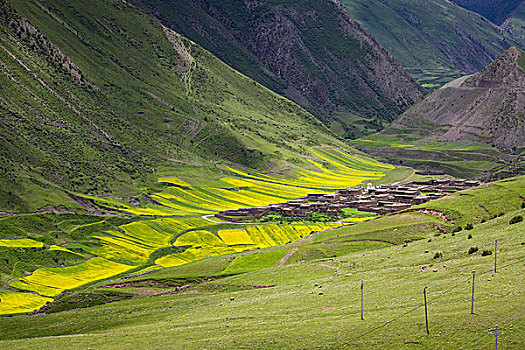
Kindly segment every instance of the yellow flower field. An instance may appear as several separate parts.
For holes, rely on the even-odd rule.
[[[51,245],[49,248],[50,251],[61,251],[68,252],[68,253],[77,255],[82,256],[82,255],[72,251],[64,247],[59,246],[55,245]]]
[[[0,239],[0,247],[4,247],[25,248],[40,248],[44,246],[45,245],[41,242],[36,241],[32,239],[26,238],[23,238],[19,239]]]
[[[148,205],[144,207],[135,207],[124,202],[113,199],[91,199],[100,200],[103,204],[124,212],[145,216],[186,216],[210,214],[224,210],[238,209],[244,207],[262,206],[299,198],[309,193],[334,191],[341,188],[353,187],[371,180],[379,179],[388,171],[392,170],[396,167],[389,164],[384,164],[371,159],[360,156],[346,154],[338,150],[330,148],[311,148],[311,152],[318,160],[309,159],[315,170],[296,167],[289,177],[285,178],[266,175],[256,172],[250,173],[225,166],[225,168],[239,177],[227,176],[221,179],[225,186],[195,186],[183,180],[172,177],[159,178],[158,182],[176,185],[167,188],[161,192],[154,193],[149,196],[163,206]]]
[[[251,225],[241,229],[227,229],[218,231],[218,237],[207,231],[202,230],[196,231],[191,231],[180,236],[174,244],[177,246],[192,245],[193,246],[182,253],[177,253],[165,256],[156,260],[155,264],[165,267],[177,266],[201,259],[206,257],[230,254],[260,248],[264,248],[288,243],[304,237],[313,232],[321,231],[327,229],[340,226],[340,224],[332,223],[296,223],[288,225],[269,224]]]
[[[0,315],[4,315],[11,314],[32,312],[36,309],[38,309],[44,305],[48,302],[52,302],[54,299],[30,293],[20,292],[0,292]]]
[[[226,246],[225,242],[220,239],[209,231],[201,230],[191,231],[180,236],[177,239],[173,245],[176,246],[198,246],[196,247],[205,246]]]
[[[254,244],[253,240],[250,237],[244,229],[226,229],[218,231],[219,236],[226,244],[231,245],[235,245]]]
[[[178,266],[211,256],[227,255],[249,250],[285,244],[303,238],[311,233],[335,227],[342,224],[330,223],[257,224],[235,229],[230,228],[212,229],[220,223],[205,220],[200,216],[212,214],[225,210],[267,205],[300,198],[310,193],[321,193],[354,186],[379,178],[395,167],[374,160],[328,148],[312,148],[310,161],[311,169],[296,167],[285,177],[279,177],[225,167],[231,173],[211,183],[196,183],[192,180],[169,177],[160,178],[157,182],[174,185],[148,195],[153,201],[147,205],[136,206],[114,198],[100,198],[81,194],[77,194],[104,207],[148,218],[144,221],[135,221],[120,226],[116,229],[99,232],[92,236],[100,244],[84,245],[85,251],[95,257],[74,266],[38,269],[30,275],[12,282],[11,286],[24,291],[34,291],[40,296],[24,292],[6,294],[0,305],[0,314],[31,311],[41,306],[63,291],[95,281],[111,277],[133,269],[153,270],[162,267]],[[42,248],[43,243],[27,238],[17,239],[0,239],[0,247]],[[189,248],[179,253],[170,254],[157,259],[152,267],[148,265],[151,254],[160,249],[172,246]],[[64,247],[53,245],[48,249],[80,255]],[[236,264],[243,266],[250,260],[258,257],[239,259]],[[71,232],[79,228],[105,222],[103,221],[74,227]],[[348,219],[349,223],[368,218]]]
[[[36,292],[41,295],[46,296],[53,297],[59,294],[64,290],[74,288],[87,283],[116,275],[134,268],[133,266],[121,264],[108,260],[99,257],[95,257],[77,265],[67,267],[51,268],[42,268],[37,270],[29,276],[19,279],[10,285],[19,289]]]

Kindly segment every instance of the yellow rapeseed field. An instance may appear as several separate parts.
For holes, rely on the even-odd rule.
[[[53,301],[53,299],[30,293],[22,292],[0,292],[0,315],[4,315],[11,314],[32,312],[32,311],[41,307],[47,303]]]
[[[118,263],[99,257],[95,257],[77,265],[67,267],[49,268],[42,268],[35,271],[29,276],[19,279],[10,285],[22,290],[33,291],[44,296],[53,297],[65,290],[77,287],[86,283],[116,275],[134,268],[133,266]]]
[[[227,229],[218,231],[218,237],[207,231],[201,230],[195,231],[191,231],[180,236],[173,245],[180,246],[191,245],[191,247],[182,253],[177,253],[165,256],[156,260],[155,263],[161,266],[166,267],[178,266],[207,257],[230,254],[260,248],[264,248],[288,243],[304,237],[314,232],[340,226],[340,224],[334,223],[305,223],[299,222],[288,225],[270,224],[250,225],[245,228],[239,229]]]
[[[250,245],[254,244],[254,242],[247,233],[245,229],[226,229],[218,231],[219,236],[226,244],[231,245],[246,245],[246,244]]]
[[[40,248],[44,246],[45,245],[41,242],[36,241],[32,239],[26,238],[22,238],[18,239],[0,239],[0,247],[7,247],[28,248]]]
[[[312,148],[309,169],[296,166],[287,177],[279,177],[225,167],[232,174],[210,184],[197,184],[193,181],[170,177],[159,178],[158,182],[174,185],[168,186],[160,192],[147,194],[153,201],[149,204],[136,206],[114,198],[101,198],[80,194],[78,195],[106,207],[126,213],[150,218],[145,221],[137,221],[122,225],[117,229],[98,232],[93,236],[100,244],[83,246],[85,250],[96,257],[74,266],[38,269],[30,275],[12,282],[11,286],[24,291],[31,291],[41,294],[17,293],[6,294],[5,300],[11,300],[0,306],[0,313],[24,312],[34,310],[65,290],[77,287],[87,283],[111,277],[130,270],[143,267],[147,270],[184,264],[211,256],[225,255],[250,250],[285,244],[303,238],[311,233],[331,228],[341,224],[330,223],[256,224],[237,229],[224,229],[214,230],[213,226],[220,224],[212,220],[208,221],[200,217],[220,211],[273,204],[299,198],[311,193],[321,193],[355,186],[373,179],[378,179],[395,167],[365,157],[350,155],[335,149],[327,148]],[[0,247],[42,248],[45,244],[28,238],[14,239],[0,239]],[[157,259],[154,266],[146,266],[153,252],[171,246],[182,247],[183,252],[170,254]],[[78,254],[66,248],[54,245],[48,249]],[[369,218],[348,219],[348,222],[355,222]],[[104,222],[100,222],[78,226],[73,231],[82,227]]]

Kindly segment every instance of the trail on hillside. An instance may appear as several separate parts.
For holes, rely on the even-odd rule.
[[[287,262],[291,256],[297,252],[299,248],[295,247],[297,248],[295,248],[278,261],[277,266],[284,266]]]

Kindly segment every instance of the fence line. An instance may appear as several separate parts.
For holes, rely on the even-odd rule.
[[[397,320],[402,318],[423,307],[424,303],[415,306],[411,309],[402,314],[375,327],[361,334],[338,346],[334,347],[334,349],[338,349],[348,345],[374,332],[387,326]],[[430,304],[436,300],[442,297],[446,294],[462,285],[472,280],[470,275],[469,277],[447,289],[443,291],[439,292],[440,294],[428,300],[427,303]],[[500,269],[509,267],[520,263],[525,261],[525,257],[523,257],[514,262],[500,267]],[[492,269],[476,274],[479,276],[484,275],[488,273],[493,273],[493,269]],[[458,280],[464,276],[456,278],[454,281]],[[482,338],[480,336],[478,339]]]

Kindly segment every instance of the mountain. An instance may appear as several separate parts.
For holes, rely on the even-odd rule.
[[[57,0],[39,1],[12,1],[0,3],[0,129],[0,211],[23,212],[40,210],[48,205],[78,209],[79,205],[67,195],[66,191],[126,197],[135,194],[146,181],[155,181],[159,171],[190,165],[211,169],[219,162],[261,170],[268,167],[279,168],[291,160],[295,163],[303,163],[308,147],[322,144],[344,146],[316,119],[302,108],[234,70],[196,44],[167,28],[139,9],[120,0],[83,3]],[[390,68],[371,62],[370,69]]]
[[[335,228],[342,217],[356,223],[364,216],[354,208],[345,213],[340,206],[323,205],[326,215],[316,204],[308,205],[303,198],[314,192],[322,199],[340,198],[323,194],[370,182],[403,180],[412,170],[377,162],[335,137],[321,122],[303,108],[233,69],[201,46],[165,26],[139,8],[121,0],[68,1],[64,0],[12,0],[0,2],[0,229],[0,315],[31,312],[81,286],[125,274],[162,269],[210,257],[288,244],[320,230]],[[419,88],[384,51],[368,51],[365,40],[351,50],[367,52],[368,62],[359,69],[394,76],[398,70],[419,94]],[[213,215],[233,209],[237,223],[222,220]],[[260,217],[281,208],[295,217]],[[239,230],[240,220],[254,220],[245,233]],[[116,299],[102,291],[107,301]]]
[[[513,39],[503,34],[501,29],[478,14],[466,10],[446,0],[413,1],[397,0],[384,1],[380,0],[361,1],[353,0],[340,0],[351,16],[376,38],[381,45],[395,57],[401,65],[428,87],[438,87],[444,83],[439,81],[444,75],[449,81],[466,73],[471,74],[482,69],[515,43]]]
[[[408,128],[421,122],[434,124],[436,128],[424,132],[414,127],[413,132],[419,134],[421,138],[438,139],[454,142],[461,140],[477,141],[492,144],[504,152],[514,153],[525,144],[525,52],[513,47],[479,73],[466,78],[461,78],[448,84],[428,97],[403,115],[392,124],[393,128]]]
[[[501,25],[504,21],[508,19],[519,6],[525,3],[523,0],[451,0],[457,5],[481,15],[497,25]]]
[[[512,47],[478,74],[465,76],[447,84],[410,109],[380,133],[353,142],[357,147],[374,156],[394,163],[407,165],[423,169],[438,169],[455,176],[468,177],[500,178],[525,173],[525,97],[525,53],[520,49]]]
[[[423,91],[384,49],[337,3],[327,0],[312,0],[297,2],[282,0],[260,1],[236,1],[198,0],[181,1],[137,0],[135,2],[160,19],[162,23],[196,42],[236,69],[276,92],[293,100],[329,125],[334,132],[351,137],[363,131],[381,129],[383,121],[390,121],[410,106],[421,99]]]

